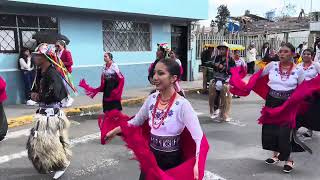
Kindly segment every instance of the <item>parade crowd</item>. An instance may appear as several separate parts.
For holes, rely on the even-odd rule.
[[[260,56],[252,42],[246,50],[246,57],[241,57],[242,49],[232,48],[230,44],[222,42],[214,47],[209,47],[201,54],[204,93],[208,93],[208,103],[210,116],[214,121],[223,122],[232,121],[231,112],[232,99],[248,96],[252,91],[264,99],[265,103],[258,120],[262,127],[262,148],[271,152],[265,163],[274,164],[284,161],[283,172],[290,173],[294,167],[292,152],[301,152],[306,151],[312,153],[311,149],[298,138],[297,134],[300,127],[309,129],[305,136],[312,137],[312,131],[320,131],[320,123],[316,121],[319,116],[320,80],[320,39],[317,38],[312,48],[308,48],[306,42],[295,48],[291,43],[282,43],[279,49],[272,48],[269,43],[264,43]],[[101,134],[101,144],[107,144],[116,136],[121,136],[129,149],[133,151],[140,165],[141,172],[139,180],[170,179],[198,180],[203,178],[209,145],[196,113],[179,84],[183,71],[181,62],[176,54],[166,42],[157,45],[156,60],[149,66],[147,79],[154,88],[134,117],[130,117],[122,112],[121,100],[125,82],[125,78],[117,65],[112,53],[104,52],[102,61],[103,65],[99,78],[101,84],[97,87],[92,87],[87,80],[83,79],[79,82],[79,87],[83,89],[86,95],[93,98],[99,93],[103,93],[102,105],[103,115],[99,117],[98,124]],[[66,48],[67,44],[63,40],[59,40],[54,44],[41,43],[33,52],[28,49],[23,49],[18,60],[18,65],[24,79],[25,87],[26,104],[40,107],[35,112],[33,127],[27,142],[28,157],[36,170],[40,173],[49,173],[54,172],[53,178],[58,179],[63,175],[70,164],[72,153],[68,136],[70,123],[61,108],[72,106],[73,100],[71,96],[72,92],[77,92],[71,77],[73,62],[71,52]],[[6,82],[0,77],[0,111],[1,119],[0,140],[5,138],[8,127],[3,105],[6,98]]]

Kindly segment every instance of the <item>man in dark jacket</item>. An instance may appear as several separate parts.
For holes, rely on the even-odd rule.
[[[59,73],[46,56],[50,56],[55,55],[55,52],[49,52],[55,48],[51,48],[46,44],[40,44],[33,56],[34,64],[39,68],[36,77],[36,81],[31,94],[32,100],[38,102],[40,107],[36,113],[35,120],[36,124],[32,129],[27,143],[28,157],[31,161],[36,169],[41,173],[48,173],[51,171],[55,172],[53,179],[57,179],[61,177],[70,163],[71,155],[70,146],[67,133],[70,123],[69,121],[61,109],[61,101],[68,96],[68,94],[62,79]],[[50,143],[46,143],[46,141],[50,141]]]
[[[229,113],[230,109],[231,101],[231,97],[229,89],[229,85],[228,82],[231,74],[229,69],[236,66],[234,61],[228,54],[229,51],[228,44],[224,42],[217,47],[219,51],[219,54],[215,59],[213,63],[214,74],[214,78],[211,81],[209,87],[209,100],[210,114],[212,119],[219,118],[219,121],[230,121]]]

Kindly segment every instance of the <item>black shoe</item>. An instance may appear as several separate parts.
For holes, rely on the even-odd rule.
[[[303,136],[306,137],[312,137],[313,133],[311,130],[306,131],[308,132],[303,133]]]
[[[265,160],[265,163],[268,164],[275,164],[279,162],[279,159],[275,159],[277,160],[273,159],[276,158],[275,156],[274,158],[269,158]]]
[[[289,173],[293,170],[293,166],[294,164],[292,161],[292,166],[286,164],[285,166],[284,164],[283,170],[285,173]]]

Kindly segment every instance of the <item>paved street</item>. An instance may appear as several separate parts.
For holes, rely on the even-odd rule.
[[[208,155],[205,180],[223,179],[244,180],[293,180],[303,180],[301,179],[315,180],[319,179],[320,172],[316,171],[320,162],[320,158],[319,134],[316,133],[313,139],[305,139],[305,142],[312,147],[314,154],[301,153],[293,155],[296,165],[294,171],[290,174],[284,174],[282,171],[282,162],[277,166],[269,166],[264,163],[264,159],[271,155],[267,152],[262,150],[260,138],[261,128],[256,121],[259,115],[260,108],[263,104],[262,100],[253,95],[249,97],[233,100],[232,113],[233,122],[227,123],[220,123],[214,122],[208,117],[207,96],[196,94],[188,96],[199,117],[203,128],[208,138],[211,148]],[[83,116],[71,118],[72,124],[70,131],[70,139],[72,139],[73,151],[73,158],[70,166],[66,173],[61,179],[100,180],[104,179],[113,180],[131,180],[138,179],[139,173],[138,164],[132,159],[132,154],[124,147],[120,138],[116,138],[111,144],[102,146],[99,142],[99,131],[97,125],[96,117]],[[25,126],[17,128],[11,129],[6,140],[0,143],[0,180],[42,180],[51,179],[51,175],[39,175],[32,166],[26,156],[25,147],[29,126]],[[125,112],[132,115],[139,109],[139,105],[130,107],[125,107]]]

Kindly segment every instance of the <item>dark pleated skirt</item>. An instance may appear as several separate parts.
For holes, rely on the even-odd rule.
[[[4,104],[0,103],[0,141],[4,139],[7,133],[8,129],[7,119],[4,111],[3,105]]]
[[[167,152],[156,150],[150,147],[150,149],[153,153],[156,159],[158,166],[163,170],[167,170],[176,167],[182,163],[183,162],[182,157],[182,153],[181,151]],[[139,180],[145,180],[145,175],[142,171],[139,178]]]
[[[269,124],[264,124],[262,127],[262,145],[263,149],[273,151],[281,153],[280,154],[278,158],[282,161],[287,161],[290,157],[291,152],[302,152],[306,150],[311,151],[311,150],[298,139],[296,135],[296,130],[288,127]],[[264,104],[268,107],[277,107],[282,105],[285,101],[286,100],[275,98],[269,95],[268,95],[266,100],[266,104]]]
[[[110,111],[115,109],[120,111],[122,110],[122,106],[121,101],[103,101],[103,112],[105,112]]]
[[[297,121],[297,129],[301,127],[303,127],[307,128],[311,130],[320,131],[320,123],[319,119],[320,115],[320,97],[314,97],[314,99],[313,99],[309,102],[310,104],[308,111],[305,114],[298,116]]]

